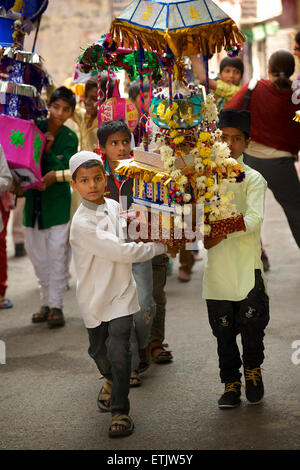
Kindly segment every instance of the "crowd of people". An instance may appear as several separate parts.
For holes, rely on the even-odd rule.
[[[140,145],[139,125],[133,135],[124,120],[104,122],[98,128],[97,109],[97,79],[92,77],[86,82],[83,105],[77,104],[75,93],[62,85],[50,95],[48,118],[35,123],[48,139],[41,163],[43,184],[18,195],[16,209],[12,177],[0,145],[0,205],[2,230],[0,236],[0,309],[12,308],[12,301],[5,298],[7,279],[6,231],[10,211],[16,214],[19,237],[14,238],[16,256],[28,256],[34,268],[40,290],[40,307],[31,317],[32,323],[45,323],[49,328],[62,327],[66,322],[63,306],[64,295],[68,288],[70,261],[73,256],[77,279],[76,295],[89,340],[89,354],[105,379],[97,399],[99,410],[113,413],[109,433],[110,437],[130,435],[135,427],[130,415],[129,388],[142,385],[141,374],[147,370],[151,362],[164,363],[172,361],[172,352],[165,347],[166,283],[170,260],[178,253],[162,244],[137,242],[126,238],[119,212],[130,208],[132,200],[132,179],[122,184],[114,173],[119,160],[130,158],[133,144]],[[280,50],[270,56],[268,67],[268,78],[241,85],[244,69],[241,59],[228,57],[222,60],[218,79],[209,81],[209,87],[215,94],[219,112],[218,126],[233,158],[243,167],[246,177],[242,183],[232,186],[235,204],[244,217],[246,231],[204,241],[207,257],[203,281],[203,296],[206,300],[210,327],[216,339],[221,381],[225,388],[218,402],[219,408],[233,408],[239,405],[241,393],[241,365],[244,369],[247,401],[252,404],[258,404],[263,398],[264,390],[261,368],[264,358],[264,332],[269,320],[269,302],[264,274],[271,266],[262,246],[261,231],[264,215],[265,192],[268,186],[283,209],[296,242],[300,248],[300,184],[295,165],[295,159],[300,149],[299,124],[292,120],[298,107],[292,101],[293,88],[290,78],[295,72],[295,61],[291,52]],[[199,257],[198,248],[195,244],[192,250],[180,250],[178,280],[188,282],[191,278],[192,266]],[[100,87],[102,101],[112,96],[115,79],[103,74]],[[200,82],[206,83],[205,68],[201,57],[193,56],[191,62],[194,73]],[[132,82],[127,93],[139,111],[139,85]],[[295,37],[294,55],[300,59],[300,32]],[[64,124],[72,118],[78,127],[78,135]],[[236,338],[240,332],[242,340],[242,353],[238,348]],[[24,231],[20,227],[20,215],[23,211]],[[151,91],[145,86],[146,103]]]

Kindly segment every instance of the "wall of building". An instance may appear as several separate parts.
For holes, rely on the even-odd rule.
[[[108,0],[50,0],[48,8],[42,18],[41,25],[36,46],[36,50],[44,59],[46,68],[52,77],[56,85],[60,86],[66,78],[73,75],[74,67],[78,57],[85,48],[94,42],[103,34],[108,32],[111,21],[111,2]],[[34,31],[26,39],[24,49],[31,50],[34,39]]]

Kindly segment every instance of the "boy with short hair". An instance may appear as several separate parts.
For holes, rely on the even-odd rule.
[[[164,347],[165,331],[166,298],[165,287],[167,278],[168,260],[168,255],[165,253],[152,259],[152,267],[147,261],[148,269],[142,267],[137,265],[133,265],[133,271],[136,279],[141,309],[147,312],[150,308],[151,319],[148,325],[152,324],[150,334],[149,345],[143,347],[144,339],[139,339],[141,363],[139,368],[140,372],[145,371],[150,365],[150,359],[157,363],[168,363],[173,360],[173,356],[171,352]],[[106,170],[108,173],[107,197],[111,197],[118,201],[121,196],[121,205],[125,210],[130,207],[132,200],[132,181],[130,178],[121,185],[114,176],[114,169],[117,165],[116,161],[125,158],[129,158],[130,149],[128,144],[129,130],[125,123],[121,121],[111,121],[102,125],[99,129],[97,133],[102,151],[106,160]],[[110,135],[107,148],[112,147],[111,143],[113,132],[121,132],[118,136],[118,149],[116,146],[117,142],[113,142],[116,157],[112,157],[112,152],[110,158],[107,158],[108,153],[106,148],[107,136]],[[135,364],[139,361],[137,357]],[[123,133],[123,145],[122,142],[122,133]]]
[[[257,404],[263,399],[264,389],[261,371],[261,365],[264,359],[264,346],[263,342],[264,330],[269,320],[269,302],[264,283],[263,267],[261,257],[260,233],[264,215],[264,203],[267,184],[262,175],[243,163],[243,153],[249,143],[250,127],[250,115],[249,111],[225,109],[221,111],[218,127],[223,131],[222,138],[229,146],[231,153],[231,157],[236,159],[242,166],[246,175],[244,181],[240,183],[229,183],[228,188],[234,195],[233,201],[239,212],[243,214],[246,230],[230,234],[225,237],[210,239],[205,238],[204,247],[209,250],[203,281],[203,296],[206,300],[210,325],[217,340],[221,383],[225,383],[225,390],[218,402],[219,408],[232,408],[240,405],[241,385],[240,380],[241,374],[239,369],[243,363],[246,386],[246,396],[250,404]],[[241,360],[236,338],[240,332],[243,348]]]
[[[40,287],[41,306],[40,311],[32,316],[32,323],[47,322],[49,327],[64,326],[65,322],[63,311],[63,299],[68,275],[67,268],[68,238],[70,214],[70,203],[71,199],[70,186],[68,182],[56,182],[52,184],[45,181],[42,187],[25,191],[26,200],[23,215],[23,221],[26,233],[26,251],[33,265]],[[78,141],[76,134],[63,124],[71,117],[75,109],[76,101],[74,93],[65,87],[55,89],[50,98],[49,109],[49,119],[37,121],[38,128],[47,136],[46,146],[41,161],[42,176],[52,171],[68,169],[69,159],[77,151]]]
[[[106,380],[98,395],[98,406],[103,411],[112,411],[112,421],[109,431],[110,438],[132,434],[134,426],[129,414],[129,387],[131,363],[130,344],[130,337],[133,321],[133,315],[139,308],[135,285],[132,275],[131,266],[132,262],[143,262],[165,251],[165,246],[157,243],[126,243],[120,225],[120,212],[119,205],[116,201],[104,197],[107,179],[101,159],[93,152],[81,151],[73,156],[70,161],[70,169],[72,176],[72,188],[82,196],[82,203],[75,214],[72,221],[70,238],[77,275],[77,298],[90,341],[89,354],[95,361],[99,370]]]
[[[97,76],[93,76],[85,83],[84,102],[84,108],[79,105],[76,106],[71,118],[78,126],[79,130],[79,149],[93,151],[97,148],[97,131],[98,127],[97,110],[97,91],[98,81]],[[49,172],[43,177],[43,181],[48,185],[58,182],[72,181],[69,169],[64,170],[54,171]],[[100,89],[101,105],[105,99],[105,95],[107,82],[107,73],[101,74]],[[112,97],[115,80],[112,78],[109,79],[108,98]],[[80,203],[80,199],[79,202],[75,200],[74,213]]]
[[[226,57],[221,60],[219,75],[217,80],[209,79],[209,88],[214,91],[217,102],[218,111],[220,111],[240,89],[244,71],[244,63],[237,57]],[[195,73],[202,84],[206,85],[206,73],[203,61],[203,57],[199,57],[193,54],[190,58]]]
[[[120,203],[123,210],[128,210],[132,203],[133,192],[132,188],[133,184],[133,180],[129,179],[121,183],[115,176],[115,168],[119,164],[119,160],[128,159],[131,151],[130,142],[131,133],[125,122],[121,121],[111,121],[102,124],[98,130],[99,145],[105,160],[105,167],[107,174],[107,180],[106,197],[109,197]],[[131,336],[132,362],[132,369],[130,382],[131,386],[137,386],[141,385],[141,379],[139,375],[140,359],[137,349],[145,349],[148,345],[151,327],[156,310],[155,302],[153,298],[152,265],[152,260],[141,262],[134,262],[132,266],[132,271],[137,285],[137,289],[140,311],[137,311],[134,316],[134,325]]]

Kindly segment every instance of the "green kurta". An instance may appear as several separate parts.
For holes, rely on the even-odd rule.
[[[31,189],[25,192],[26,201],[23,214],[23,224],[27,227],[34,227],[37,220],[39,229],[46,229],[53,226],[67,223],[70,219],[70,209],[71,195],[69,183],[58,182],[51,185],[44,191],[40,191]],[[78,144],[78,140],[76,134],[66,126],[62,126],[55,135],[55,139],[50,151],[42,153],[41,168],[43,176],[50,171],[64,170],[69,168],[69,159],[77,152]],[[38,128],[45,133],[48,131],[48,120],[37,121]]]

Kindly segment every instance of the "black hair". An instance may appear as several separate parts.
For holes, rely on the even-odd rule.
[[[93,76],[87,81],[85,85],[85,89],[84,94],[86,98],[88,91],[94,87],[97,88],[98,82],[97,76]]]
[[[74,111],[76,104],[76,97],[74,93],[69,89],[64,86],[62,86],[58,88],[50,95],[49,105],[60,99],[64,101],[70,105],[72,109],[72,111]]]
[[[291,89],[292,81],[288,78],[294,73],[295,69],[295,60],[293,55],[289,51],[283,50],[279,50],[274,52],[269,59],[269,71],[273,76],[278,78],[272,83],[275,87],[280,89],[287,90]]]
[[[85,97],[86,97],[89,90],[95,87],[96,89],[98,86],[98,78],[97,76],[93,76],[86,82],[85,89]],[[104,95],[102,102],[106,99],[106,91],[108,75],[107,72],[105,72],[101,74],[100,83],[100,87]],[[115,79],[111,77],[110,76],[109,81],[108,94],[107,99],[111,98],[112,96],[115,83]]]
[[[135,101],[137,97],[140,93],[140,86],[139,82],[135,81],[133,82],[131,82],[128,91],[128,95],[131,100]],[[149,92],[150,90],[150,83],[146,81],[144,84],[144,92]]]
[[[296,33],[295,37],[295,41],[298,45],[299,47],[300,45],[300,31]]]
[[[108,137],[113,134],[117,132],[122,132],[127,133],[128,137],[131,138],[131,132],[124,120],[112,120],[114,121],[109,121],[105,122],[99,127],[97,131],[97,135],[99,142],[101,146],[105,147]]]
[[[241,72],[241,77],[243,77],[244,71],[244,65],[242,61],[237,57],[226,57],[224,58],[223,58],[220,64],[220,73],[222,72],[225,67],[233,67],[237,69]]]
[[[76,169],[72,175],[72,179],[75,183],[76,179],[77,173],[80,168],[83,168],[88,169],[97,166],[99,166],[105,175],[105,169],[103,163],[98,160],[94,159],[92,159],[83,163]]]

